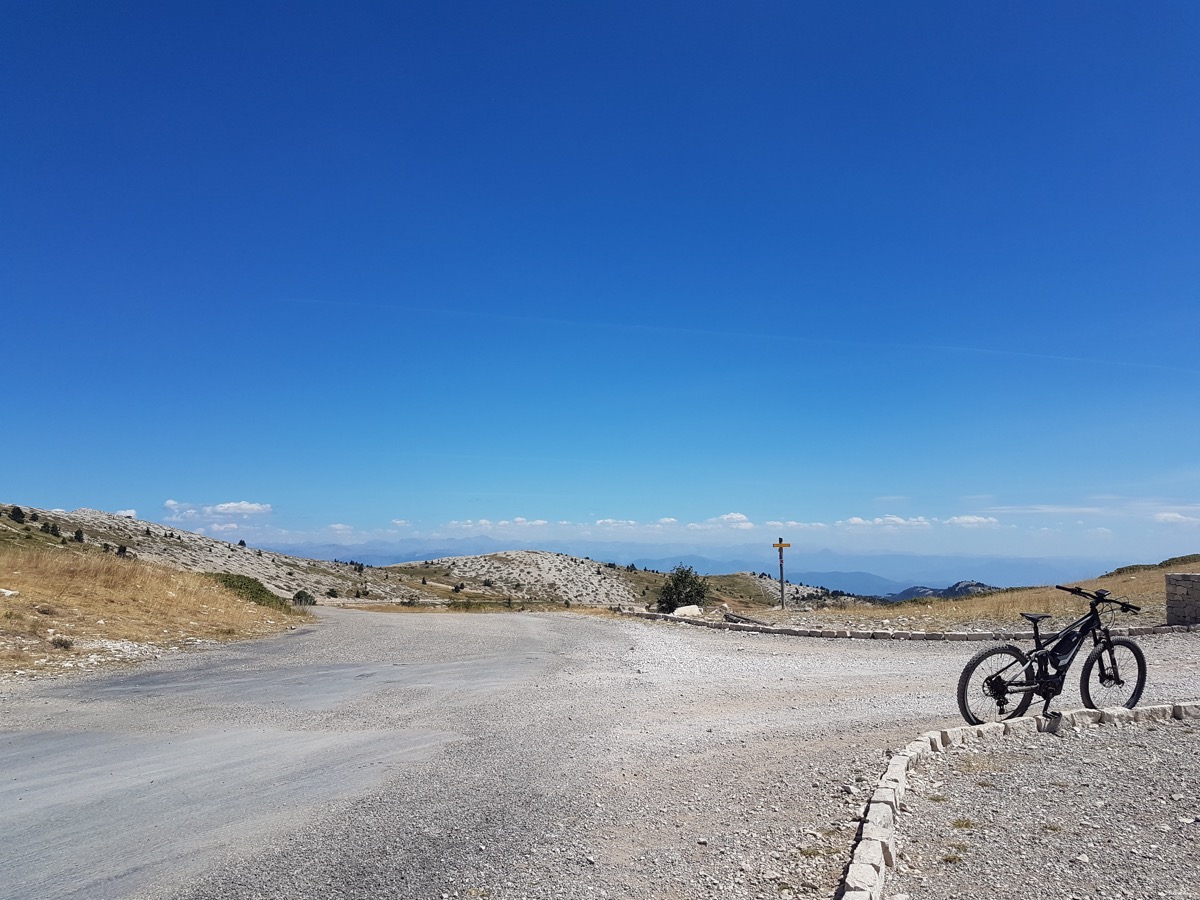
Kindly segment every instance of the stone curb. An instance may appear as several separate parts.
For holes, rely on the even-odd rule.
[[[907,772],[919,762],[937,753],[972,742],[988,734],[1006,736],[1044,732],[1053,733],[1064,727],[1110,724],[1128,724],[1170,719],[1200,719],[1200,700],[1132,708],[1078,709],[1064,712],[1058,717],[1032,716],[975,726],[968,725],[927,732],[898,751],[893,751],[890,760],[860,818],[861,823],[840,888],[842,900],[881,900],[888,872],[897,865],[896,820],[906,788]]]
[[[1021,641],[1033,641],[1033,632],[994,631],[986,632],[930,632],[891,630],[878,630],[874,631],[824,628],[820,629],[784,626],[766,626],[699,619],[668,614],[619,609],[621,615],[731,631],[749,631],[767,634],[778,634],[801,637],[837,639],[879,640],[966,641],[1016,640]],[[1200,624],[1122,627],[1109,629],[1113,636],[1131,636],[1194,632],[1200,633]]]

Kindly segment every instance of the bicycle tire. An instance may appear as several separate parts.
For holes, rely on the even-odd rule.
[[[1119,637],[1110,639],[1110,647],[1102,644],[1095,647],[1084,662],[1081,674],[1080,689],[1081,697],[1085,706],[1092,709],[1117,706],[1132,708],[1139,702],[1147,680],[1147,664],[1140,646],[1130,639]],[[1136,678],[1129,678],[1131,667],[1136,668]],[[1114,661],[1116,666],[1116,676],[1112,675]]]
[[[960,677],[957,688],[957,699],[960,712],[968,723],[974,725],[1020,717],[1025,713],[1034,697],[1031,690],[1004,692],[995,697],[995,688],[989,688],[986,682],[999,673],[1007,671],[1012,675],[1005,675],[999,683],[1005,687],[1016,684],[1029,685],[1033,684],[1033,668],[1028,656],[1018,647],[1011,645],[1000,645],[982,649],[968,661]]]

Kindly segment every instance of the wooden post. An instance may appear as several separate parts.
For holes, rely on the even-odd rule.
[[[779,554],[780,582],[781,610],[786,609],[786,600],[784,574],[784,548],[792,546],[790,543],[785,543],[780,536],[778,543],[771,545],[778,549]]]

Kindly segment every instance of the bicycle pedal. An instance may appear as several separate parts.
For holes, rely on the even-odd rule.
[[[1062,717],[1062,713],[1058,711],[1048,711],[1044,713],[1045,717],[1051,719],[1059,719]]]

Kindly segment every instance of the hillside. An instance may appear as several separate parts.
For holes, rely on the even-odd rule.
[[[665,574],[573,557],[563,553],[535,550],[505,551],[477,556],[458,556],[372,567],[352,560],[331,561],[291,556],[92,509],[65,511],[22,506],[23,522],[12,519],[12,504],[0,504],[0,541],[57,549],[89,550],[154,563],[182,571],[231,573],[259,579],[275,596],[288,600],[304,590],[320,604],[480,608],[517,608],[540,605],[609,607],[654,604]],[[737,608],[767,607],[778,602],[778,581],[747,572],[710,577],[713,600]],[[822,589],[788,584],[789,604],[823,595]]]
[[[11,504],[0,504],[0,542],[120,555],[182,571],[230,573],[258,579],[272,594],[289,601],[301,590],[322,604],[400,608],[501,609],[587,607],[645,607],[655,604],[665,573],[538,550],[503,551],[475,556],[456,556],[375,567],[349,560],[329,561],[291,556],[90,509],[69,512],[23,507],[24,521],[14,521]],[[928,607],[938,617],[981,615],[992,617],[1007,616],[1009,604],[1061,604],[1060,592],[1044,589],[996,591],[976,582],[963,582],[952,593],[970,596],[949,602],[936,591],[920,591],[882,615],[904,615],[904,608]],[[764,573],[740,572],[708,577],[711,609],[721,606],[755,615],[778,606],[779,582]],[[880,608],[838,591],[790,583],[786,588],[789,609],[817,617],[847,614],[853,609],[868,617],[881,615]],[[1155,566],[1126,566],[1100,578],[1134,587],[1141,602],[1162,606],[1161,568],[1189,564],[1199,557],[1179,557]]]

